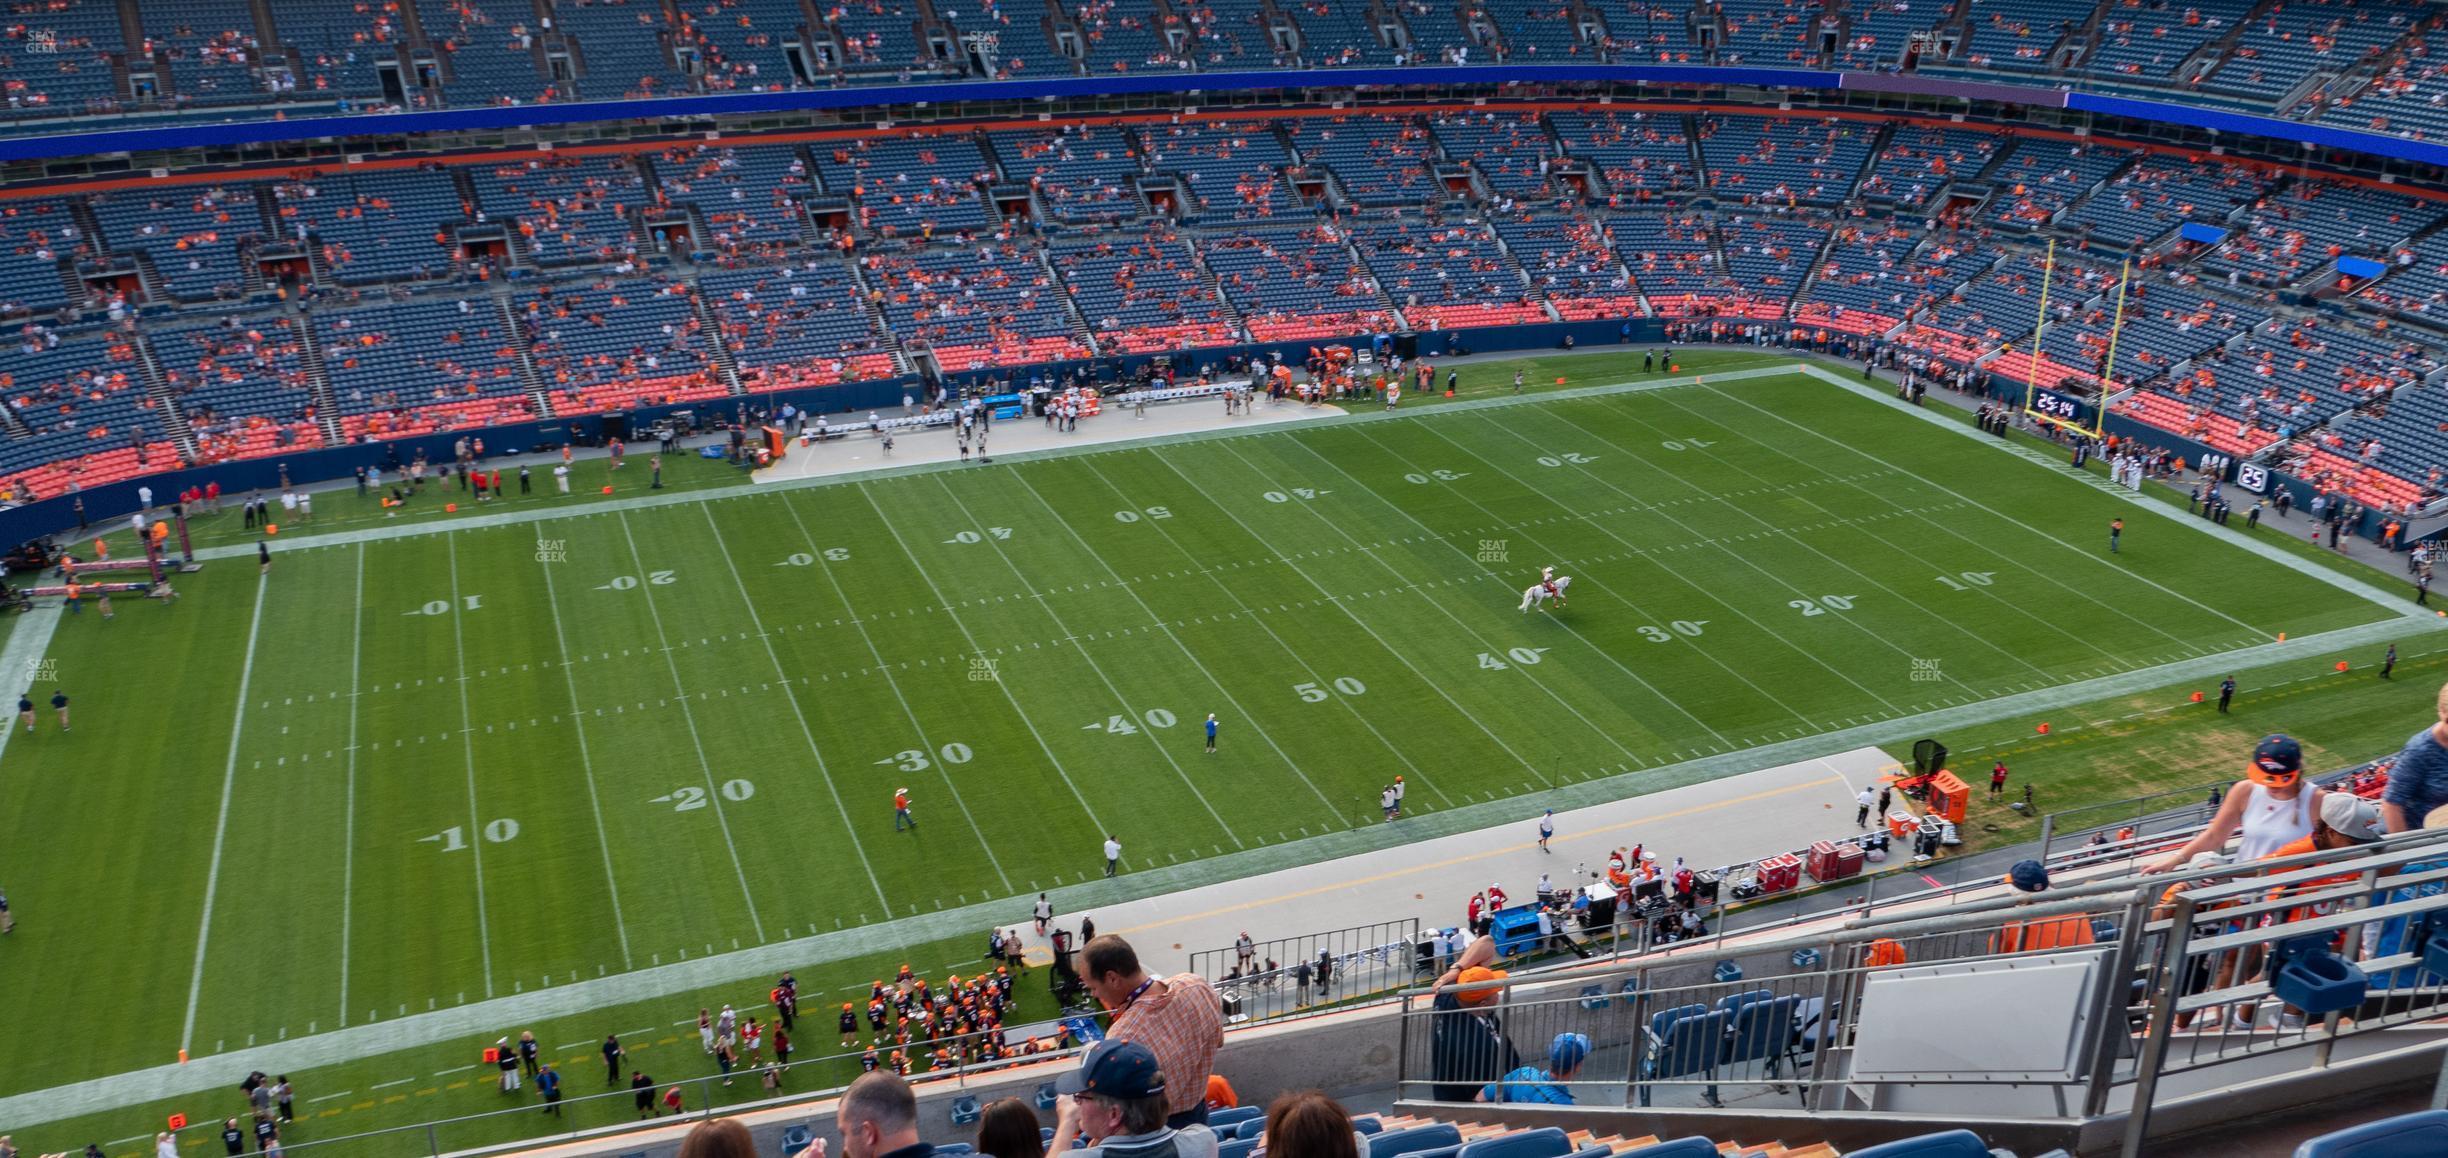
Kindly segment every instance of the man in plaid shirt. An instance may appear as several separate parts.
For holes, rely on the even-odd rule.
[[[1500,1080],[1483,1086],[1475,1096],[1479,1102],[1574,1105],[1574,1096],[1562,1083],[1570,1081],[1591,1051],[1591,1039],[1584,1034],[1568,1032],[1557,1035],[1551,1044],[1550,1066],[1543,1071],[1534,1066],[1522,1066],[1508,1073]]]
[[[1223,1038],[1220,999],[1207,980],[1189,972],[1161,979],[1149,976],[1127,941],[1105,934],[1090,940],[1081,952],[1083,980],[1093,996],[1113,1013],[1107,1040],[1138,1042],[1156,1055],[1166,1079],[1168,1126],[1177,1129],[1206,1122],[1205,1087]]]

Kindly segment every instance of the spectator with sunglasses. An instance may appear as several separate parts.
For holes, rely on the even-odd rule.
[[[2287,845],[2311,835],[2325,792],[2302,781],[2300,744],[2290,737],[2280,734],[2265,737],[2258,745],[2243,780],[2227,793],[2212,821],[2188,843],[2146,866],[2147,873],[2170,872],[2201,852],[2223,850],[2230,838],[2240,838],[2234,859],[2240,864],[2266,857]]]

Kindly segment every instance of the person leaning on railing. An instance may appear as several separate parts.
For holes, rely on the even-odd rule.
[[[2231,837],[2239,838],[2235,858],[2239,862],[2263,859],[2291,842],[2310,835],[2325,791],[2302,782],[2300,745],[2289,736],[2274,734],[2263,738],[2246,770],[2246,777],[2227,793],[2209,824],[2181,847],[2143,867],[2146,874],[2173,871],[2201,852],[2222,850]]]

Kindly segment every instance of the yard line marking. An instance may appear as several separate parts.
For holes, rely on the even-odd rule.
[[[1101,819],[1035,724],[1034,716],[1020,705],[1006,682],[998,678],[991,681],[1035,740],[1053,768],[1089,817],[1095,830],[1104,833],[1112,832]],[[862,499],[866,501],[893,538],[912,568],[925,580],[939,603],[946,602],[942,592],[935,584],[931,571],[922,564],[894,522],[875,499],[866,484],[860,482],[855,488]],[[972,653],[982,653],[982,649],[965,621],[954,613],[951,618],[954,625],[962,634]],[[969,817],[966,805],[955,790],[954,798],[965,819]],[[945,773],[949,788],[949,769]]]
[[[377,1083],[368,1088],[377,1090],[409,1084],[420,1079],[411,1077],[387,1082]]]
[[[591,763],[591,751],[582,717],[574,714],[571,720],[589,798],[590,808],[597,831],[610,900],[615,913],[616,931],[626,969],[635,968],[620,900],[607,831],[601,810],[598,785]],[[553,562],[539,562],[547,590],[547,599],[559,651],[564,662],[559,665],[564,674],[574,713],[580,708],[573,667],[567,662],[569,652],[563,618],[558,610],[557,589],[552,576]]]
[[[2171,642],[2181,644],[2186,641],[2153,623],[2097,598],[2080,588],[2056,579],[2050,571],[2026,566],[2024,570],[2032,576],[2129,622],[2135,623]],[[1741,430],[1662,397],[1660,402],[1707,424],[1727,430],[1732,436],[1813,472],[1826,476],[1828,472],[1771,444],[1750,436]],[[1998,548],[1972,538],[1920,512],[1913,512],[1916,520],[1959,541],[1988,552],[1996,552]],[[1979,589],[1984,596],[2043,626],[2054,627],[2030,611],[2018,601],[2007,600],[1988,589]],[[1881,492],[1858,483],[1845,482],[1838,484],[1873,497],[1901,511],[1908,510]],[[1696,447],[1702,455],[1756,478],[1760,476],[1728,458]],[[1798,489],[1792,497],[1825,512],[1834,513]],[[1864,526],[1863,533],[1892,547],[1893,543]],[[1656,433],[1665,433],[1662,427],[1633,418]],[[1966,629],[1966,633],[1987,641],[1985,637]],[[1822,481],[1834,482],[1832,475]]]
[[[489,999],[495,992],[490,963],[489,924],[486,913],[482,853],[484,821],[481,817],[476,785],[472,731],[462,731],[462,739],[470,812],[469,842],[475,881],[481,957],[485,975],[486,994]],[[466,662],[461,594],[456,565],[456,535],[446,539],[451,590],[451,615],[457,668],[460,679],[456,681],[461,704],[463,726],[472,723],[465,676]]]
[[[1186,645],[1138,595],[1134,586],[1119,582],[1120,576],[1019,472],[1011,476],[1040,503],[1095,560],[1108,571],[1154,621],[1154,626],[1176,644],[1223,695],[1235,715],[1251,721],[1254,729],[1325,803],[1326,797],[1262,726],[1255,724],[1256,716],[1242,707]],[[1352,718],[1363,725],[1411,774],[1448,805],[1453,801],[1408,756],[1395,747],[1353,704],[1349,697],[1334,697]],[[1251,621],[1267,634],[1306,674],[1319,677],[1318,682],[1327,682],[1318,669],[1298,655],[1262,617],[1252,616]],[[1161,519],[1146,524],[1187,560],[1196,561],[1196,557],[1166,530]],[[1127,494],[1094,466],[1093,460],[1082,460],[1082,465],[1117,497],[1128,501]],[[1246,611],[1248,606],[1231,586],[1213,578],[1210,569],[1202,568],[1200,574],[1210,576],[1208,581]],[[1330,814],[1335,807],[1328,801]]]
[[[1501,749],[1525,769],[1535,774],[1538,767],[1515,749],[1474,714],[1465,709],[1445,688],[1442,682],[1430,678],[1371,626],[1363,620],[1344,602],[1334,601],[1330,605],[1341,611],[1355,625],[1368,634],[1391,656],[1424,684],[1435,691],[1456,713],[1458,717],[1468,720]],[[1170,455],[1153,455],[1154,459],[1165,466],[1191,485],[1205,500],[1222,512],[1256,542],[1265,544],[1270,540],[1260,535],[1243,520],[1234,509],[1217,498],[1194,478],[1174,464]],[[1331,594],[1330,590],[1305,569],[1292,562],[1289,555],[1278,555],[1291,571],[1323,594]],[[1324,516],[1316,514],[1316,504],[1299,504],[1322,522]],[[1363,550],[1363,555],[1383,565],[1383,560]]]
[[[1563,698],[1545,682],[1524,671],[1524,679],[1628,758],[1635,754],[1613,732],[1601,727]],[[1430,538],[1441,539],[1430,526],[1410,515],[1397,504],[1379,494],[1331,459],[1305,446],[1305,451],[1351,482],[1362,491],[1418,526]],[[1486,652],[1503,652],[1504,648],[1494,644],[1454,613],[1450,607],[1424,590],[1419,590],[1423,600],[1443,614]],[[1308,512],[1322,524],[1348,540],[1353,538],[1344,528],[1319,510],[1320,503],[1295,504]],[[1652,694],[1657,694],[1663,703],[1680,711],[1712,735],[1724,738],[1678,704],[1651,687]],[[1266,478],[1268,472],[1228,444],[1225,449],[1254,473]],[[1373,552],[1362,552],[1372,561],[1402,579],[1401,571]],[[1605,652],[1574,632],[1575,637],[1604,657]],[[1483,572],[1494,578],[1494,572],[1483,564],[1477,564]],[[1524,766],[1535,774],[1540,769],[1526,762]],[[1634,674],[1634,680],[1648,686],[1646,681]]]
[[[1934,489],[1953,495],[1998,518],[2058,544],[2070,552],[2191,604],[2256,634],[2265,634],[2255,626],[2128,569],[2116,566],[2095,552],[2078,548],[2058,537],[1970,498],[1952,488],[1911,470],[1898,467],[1893,469]],[[1712,395],[1723,398],[1864,458],[1875,458],[1854,447],[1784,418],[1743,399],[1708,386],[1702,386]],[[1804,374],[1850,389],[1852,385],[1837,375],[1806,365],[1799,367]],[[1947,420],[1934,415],[1925,415],[1929,420],[1952,426]],[[2136,497],[2138,501],[2149,507],[2163,509],[2160,505]],[[2326,569],[2311,567],[2305,573],[2320,573]],[[2370,597],[2367,591],[2357,591]],[[2393,600],[2388,606],[2397,607]]]
[[[346,765],[344,828],[344,867],[342,889],[342,921],[339,969],[340,1027],[347,1027],[349,1007],[348,990],[353,901],[354,797],[358,727],[357,700],[352,696],[349,703],[348,754]],[[365,602],[363,598],[366,546],[358,544],[353,599],[350,687],[357,687],[361,672],[363,613]]]
[[[785,697],[816,762],[819,777],[824,783],[836,811],[843,819],[844,826],[881,905],[889,910],[889,903],[873,865],[865,853],[855,825],[835,783],[796,693],[789,688],[789,675],[763,625],[753,600],[748,597],[742,578],[728,551],[716,551],[729,568],[740,591],[752,623],[760,633],[762,645],[778,676],[784,683]],[[784,495],[780,501],[787,507],[790,496]],[[716,526],[717,539],[723,537]]]
[[[1788,535],[1785,541],[1801,548],[1848,572],[1866,584],[1894,597],[1902,607],[1913,609],[1955,631],[1959,632],[2015,662],[2021,664],[2036,674],[2047,675],[2044,671],[1961,625],[1922,608],[1919,602],[1908,598],[1849,564]],[[1777,585],[1784,587],[1793,596],[1804,596],[1806,592],[1781,575],[1760,565],[1746,553],[1725,548],[1721,543],[1718,547],[1720,553],[1732,558],[1764,576]],[[1908,668],[1914,658],[1911,653],[1856,618],[1847,616],[1838,618],[1843,626],[1849,627],[1906,659]],[[1635,461],[1640,461],[1663,474],[1663,469],[1647,463],[1635,452],[1586,428],[1574,427],[1576,434],[1592,438],[1607,446],[1621,450]],[[1631,493],[1585,466],[1579,466],[1582,475],[1628,498],[1635,498]],[[1503,466],[1456,443],[1456,447],[1479,458],[1500,473],[1504,473],[1526,487],[1531,485]],[[1723,504],[1762,526],[1774,529],[1772,525],[1740,504]],[[1897,705],[1860,684],[1854,684],[1893,710],[1898,710]],[[1527,445],[1537,449],[1538,444],[1516,432],[1505,430],[1502,426],[1491,422],[1495,426]],[[1657,514],[1680,527],[1690,530],[1689,525],[1661,510],[1655,510]],[[1949,674],[1946,679],[1969,692],[1975,690]],[[1748,619],[1748,614],[1733,608],[1729,603],[1728,608]],[[1636,417],[1629,420],[1648,426]],[[1780,639],[1787,637],[1768,629]],[[1822,507],[1821,511],[1833,514]],[[1847,682],[1855,682],[1846,676]],[[1798,491],[1793,497],[1800,498]],[[1447,442],[1454,441],[1448,437]],[[1468,496],[1462,496],[1468,501]]]
[[[259,577],[242,664],[240,682],[235,698],[232,730],[207,879],[207,886],[201,909],[198,942],[180,1043],[183,1050],[193,1048],[193,1031],[199,1004],[202,977],[216,896],[218,870],[224,854],[227,822],[233,790],[254,658],[256,654],[268,575]]]
[[[353,1096],[354,1091],[341,1091],[341,1092],[308,1099],[308,1104],[314,1104],[346,1097]]]
[[[665,633],[649,584],[640,588],[661,645],[666,648],[663,655],[677,691],[681,693],[680,704],[704,778],[707,794],[726,844],[758,941],[765,941],[765,935],[737,848],[729,828],[721,794],[711,771],[711,763],[694,720],[686,689],[669,649],[669,638]],[[642,559],[625,510],[617,515],[638,575],[651,574]]]
[[[1234,826],[1225,820],[1178,762],[1169,746],[1162,743],[1152,729],[1142,729],[1142,733],[1221,828],[1229,834]],[[1073,648],[1114,698],[1116,705],[1125,713],[1137,714],[1127,698],[1081,641],[1071,639]],[[985,541],[1020,583],[1027,584],[1029,580],[998,541],[990,537]],[[968,507],[940,474],[935,480],[965,518],[975,520]],[[1059,630],[1070,636],[1072,630],[1050,602],[1040,602],[1039,606]],[[1319,798],[1330,810],[1332,806],[1320,792]]]
[[[1727,611],[1758,628],[1790,649],[1802,655],[1813,662],[1887,707],[1892,711],[1899,710],[1897,705],[1851,677],[1834,665],[1828,663],[1811,650],[1803,647],[1788,637],[1772,628],[1729,600],[1718,596],[1704,584],[1696,583],[1662,559],[1651,559],[1658,567],[1719,605]],[[1545,498],[1545,492],[1483,454],[1471,450],[1441,431],[1430,429],[1430,432],[1443,439],[1449,444],[1483,462],[1530,491],[1540,494]],[[1696,648],[1695,650],[1748,686],[1761,693],[1772,704],[1781,706],[1790,701],[1791,697],[1778,695],[1769,692],[1740,672],[1717,657],[1712,649]],[[1640,551],[1631,541],[1596,519],[1581,518],[1574,520],[1584,523],[1635,552]],[[1777,577],[1753,563],[1745,553],[1721,549],[1721,553],[1730,556],[1776,581]],[[1693,527],[1651,506],[1650,513],[1654,513],[1690,533],[1699,534]],[[1612,586],[1601,584],[1600,589],[1627,605],[1638,609],[1637,605]],[[1619,487],[1608,484],[1610,488],[1631,501],[1634,509],[1638,509],[1643,505],[1640,499]],[[1536,444],[1516,432],[1497,424],[1490,418],[1486,421],[1536,449]],[[1474,507],[1493,516],[1493,512],[1460,492],[1456,492],[1457,496],[1471,502]],[[1709,541],[1704,534],[1699,541],[1706,545]],[[1795,590],[1789,585],[1777,580],[1782,585],[1786,586],[1790,592]],[[1567,518],[1573,517],[1569,508],[1565,508]],[[1460,548],[1457,546],[1452,548],[1458,553],[1462,553]],[[1651,616],[1662,620],[1665,616]],[[1763,520],[1758,520],[1764,525],[1769,525]],[[1389,454],[1393,453],[1390,448],[1386,448]],[[1622,669],[1623,665],[1618,662],[1617,666]],[[1580,633],[1573,631],[1577,638]],[[1795,719],[1801,718],[1797,712]],[[1547,501],[1556,502],[1550,497]],[[1558,501],[1556,506],[1563,507]],[[1395,455],[1399,460],[1403,456]]]

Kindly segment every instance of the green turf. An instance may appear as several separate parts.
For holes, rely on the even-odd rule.
[[[16,997],[42,1009],[135,993],[64,1052],[42,1018],[0,1023],[0,1092],[34,1089],[288,1037],[1081,881],[1099,873],[1102,835],[1119,835],[1129,868],[1172,865],[1373,822],[1377,787],[1403,772],[1418,811],[1515,794],[1548,777],[1579,780],[2381,618],[2384,610],[2167,520],[2131,517],[2123,554],[2104,552],[2116,497],[1806,378],[1786,377],[1266,433],[622,511],[607,506],[532,525],[282,552],[268,586],[236,560],[181,580],[182,602],[66,621],[48,654],[78,699],[79,731],[17,737],[0,809],[35,820],[0,855],[23,925],[8,945]],[[1578,579],[1569,610],[1522,616],[1518,593],[1551,561]],[[917,832],[892,831],[889,798],[902,785],[916,794]],[[1219,755],[1200,753],[1196,724],[1213,711],[1225,726]],[[199,974],[197,932],[208,886],[214,903]]]

